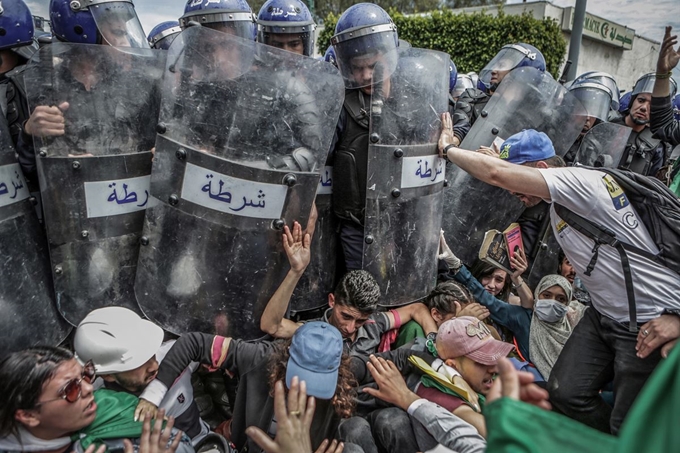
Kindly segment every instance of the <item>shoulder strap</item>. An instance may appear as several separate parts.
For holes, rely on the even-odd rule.
[[[607,228],[596,224],[584,218],[561,205],[554,203],[555,211],[559,217],[563,219],[568,225],[584,235],[594,241],[595,245],[592,251],[593,255],[584,273],[589,277],[597,262],[600,245],[608,245],[615,248],[618,252],[621,259],[621,263],[623,270],[629,309],[629,332],[637,332],[637,322],[635,298],[630,265],[626,250],[627,248],[636,253],[640,252],[645,256],[654,258],[655,256],[647,252],[636,247],[625,244],[617,240],[614,232]]]
[[[345,109],[354,120],[363,127],[369,129],[369,108],[366,107],[366,99],[359,89],[353,89],[351,90],[346,90],[344,105]]]

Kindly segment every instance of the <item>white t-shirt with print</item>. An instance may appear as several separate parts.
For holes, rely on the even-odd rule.
[[[597,224],[605,226],[614,232],[619,240],[655,254],[660,252],[618,184],[609,176],[602,172],[580,168],[570,167],[545,169],[540,170],[548,186],[552,202],[560,204],[577,214]],[[590,277],[584,273],[593,255],[594,241],[570,227],[559,217],[551,205],[550,213],[553,231],[566,256],[590,293],[593,305],[599,312],[619,322],[629,322],[628,302],[622,265],[618,251],[612,247],[604,245],[599,248],[598,260]],[[667,308],[680,309],[680,275],[658,263],[628,251],[635,296],[638,322],[645,322],[657,317]]]

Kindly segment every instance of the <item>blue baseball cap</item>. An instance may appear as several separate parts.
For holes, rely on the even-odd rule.
[[[341,334],[335,327],[328,323],[319,321],[307,322],[295,331],[289,351],[290,357],[287,364],[286,379],[286,386],[290,388],[293,376],[298,376],[300,381],[306,381],[307,395],[326,400],[333,398],[336,390],[339,368],[343,351],[343,342]]]
[[[544,133],[532,129],[528,129],[515,134],[510,137],[501,145],[500,152],[500,158],[515,164],[523,164],[529,162],[535,162],[547,159],[556,155],[553,145],[549,137]]]

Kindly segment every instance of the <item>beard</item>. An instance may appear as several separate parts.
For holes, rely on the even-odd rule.
[[[651,121],[648,119],[641,119],[637,118],[631,114],[630,117],[634,124],[639,125],[645,125],[649,123]]]

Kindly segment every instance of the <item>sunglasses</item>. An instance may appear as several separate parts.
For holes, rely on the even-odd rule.
[[[59,392],[59,397],[54,399],[39,402],[36,406],[39,406],[43,404],[63,399],[70,403],[74,403],[81,397],[82,391],[82,380],[90,384],[96,379],[95,366],[91,360],[84,364],[81,377],[69,380]]]

